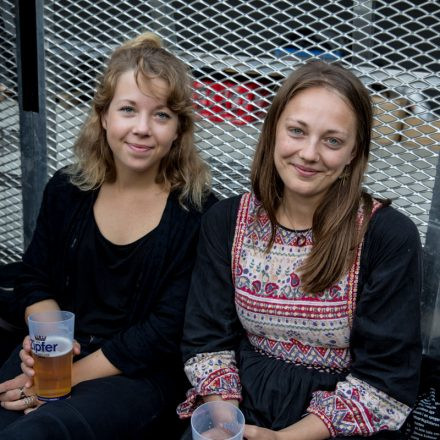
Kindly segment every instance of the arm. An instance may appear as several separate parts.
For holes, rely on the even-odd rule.
[[[241,397],[241,389],[238,372],[235,361],[235,352],[243,330],[236,314],[231,269],[231,245],[234,231],[239,198],[220,201],[208,212],[202,222],[197,253],[196,264],[193,273],[186,311],[182,348],[185,365],[185,371],[193,387],[188,393],[186,401],[179,406],[178,412],[181,417],[189,417],[196,406],[204,400],[227,399],[237,404]]]
[[[417,229],[410,220],[392,208],[382,208],[373,216],[365,240],[361,264],[357,307],[350,341],[352,360],[350,372],[345,381],[339,382],[334,392],[321,391],[314,393],[308,412],[319,416],[333,435],[370,435],[382,430],[397,430],[403,423],[415,401],[418,386],[421,349],[419,305],[421,285],[421,247]],[[344,412],[344,424],[338,421]]]
[[[98,350],[81,359],[73,364],[72,373],[72,387],[83,381],[106,377],[121,374],[121,371],[114,366],[105,356],[101,350]]]
[[[271,430],[249,425],[245,425],[244,435],[247,440],[322,440],[330,438],[330,434],[324,423],[317,416],[310,414],[305,417],[297,423],[279,431],[273,431]]]
[[[68,182],[66,175],[58,171],[47,184],[44,191],[41,205],[35,229],[30,243],[23,256],[22,270],[16,281],[14,292],[15,298],[14,305],[19,315],[28,317],[29,312],[25,309],[34,304],[48,300],[58,301],[58,296],[60,292],[60,286],[56,286],[54,282],[54,275],[60,275],[60,253],[62,253],[62,242],[61,238],[65,227],[66,207],[71,201],[71,194],[74,190]]]
[[[33,304],[25,309],[25,321],[27,322],[28,317],[32,314],[37,313],[49,311],[55,311],[60,310],[60,308],[56,301],[52,299],[47,299]]]

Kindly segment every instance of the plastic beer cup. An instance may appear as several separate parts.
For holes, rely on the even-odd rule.
[[[72,353],[74,329],[74,314],[67,311],[50,311],[32,314],[28,318],[28,323],[32,354],[34,361],[34,369],[35,371],[34,382],[38,399],[44,401],[52,401],[64,399],[70,396],[71,391]]]
[[[193,440],[239,440],[243,439],[244,426],[245,422],[244,417],[239,408],[232,404],[224,401],[212,401],[201,405],[195,410],[191,418],[191,422],[192,436]]]

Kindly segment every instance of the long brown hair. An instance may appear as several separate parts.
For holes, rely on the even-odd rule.
[[[301,281],[303,290],[312,293],[318,293],[329,287],[343,275],[355,258],[355,251],[365,232],[371,212],[372,198],[361,189],[369,155],[372,124],[372,106],[368,91],[359,79],[346,69],[336,64],[330,64],[320,61],[313,61],[301,66],[288,77],[277,93],[267,113],[256,149],[251,171],[252,188],[255,195],[262,203],[262,208],[266,211],[271,223],[272,232],[267,251],[273,246],[277,222],[276,212],[282,201],[284,185],[275,167],[274,158],[277,125],[281,114],[289,101],[301,91],[314,87],[325,87],[336,91],[352,109],[356,117],[357,124],[356,139],[354,150],[354,158],[344,171],[345,177],[337,179],[331,186],[322,202],[315,212],[313,219],[313,248],[301,269]],[[360,231],[356,221],[358,210],[362,204],[365,219]]]
[[[210,179],[208,168],[199,156],[194,144],[194,124],[191,82],[188,70],[184,63],[162,47],[160,39],[154,34],[146,32],[120,46],[114,51],[100,80],[92,104],[92,109],[74,145],[76,160],[68,171],[72,182],[81,189],[88,190],[100,187],[105,182],[114,182],[116,178],[116,169],[112,153],[107,141],[105,131],[101,123],[102,117],[106,112],[113,98],[118,79],[125,72],[133,70],[136,80],[158,78],[164,80],[170,89],[166,104],[178,117],[178,135],[167,155],[162,159],[156,179],[157,183],[166,183],[172,191],[178,188],[180,201],[184,206],[188,201],[200,210],[205,194],[209,191]]]

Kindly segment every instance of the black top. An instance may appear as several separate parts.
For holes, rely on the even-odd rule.
[[[138,252],[140,270],[130,291],[123,319],[110,337],[100,344],[104,354],[113,365],[127,375],[143,374],[167,367],[176,368],[183,322],[183,316],[195,254],[195,249],[202,214],[192,207],[185,209],[179,204],[177,192],[169,195],[166,208],[158,227],[154,230],[155,240]],[[77,280],[78,260],[84,230],[91,223],[86,221],[96,199],[97,191],[82,191],[70,183],[66,173],[59,171],[50,179],[45,189],[35,231],[31,242],[23,257],[23,271],[16,284],[15,291],[22,314],[26,307],[36,302],[48,299],[55,299],[63,310],[72,305],[73,285],[72,280]],[[207,209],[216,199],[211,195],[205,205]],[[84,330],[77,326],[76,331],[80,333]],[[83,264],[90,264],[90,257]]]
[[[182,348],[185,362],[200,353],[219,352],[225,350],[235,350],[241,380],[243,401],[241,405],[248,422],[275,429],[280,429],[298,420],[305,412],[310,402],[311,393],[316,390],[334,390],[336,383],[346,375],[331,374],[316,372],[261,355],[251,348],[237,315],[234,303],[234,289],[231,271],[231,256],[240,196],[218,202],[211,208],[202,221],[197,259],[193,274],[187,307]],[[411,220],[391,207],[384,207],[377,210],[369,224],[362,249],[357,294],[357,305],[350,339],[351,363],[349,374],[365,382],[408,406],[414,405],[418,388],[421,355],[420,314],[421,269],[422,253],[418,231]]]
[[[111,242],[102,235],[95,219],[92,205],[86,212],[84,229],[78,239],[78,251],[73,262],[75,268],[72,272],[71,283],[73,295],[69,309],[75,313],[78,331],[76,336],[83,340],[97,337],[102,338],[108,338],[116,332],[123,330],[129,321],[128,309],[137,279],[142,270],[143,260],[143,255],[147,255],[154,246],[154,240],[158,240],[157,228],[132,243],[124,245],[117,245]],[[167,216],[167,207],[165,207],[163,219]]]

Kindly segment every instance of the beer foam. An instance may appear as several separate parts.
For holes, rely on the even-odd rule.
[[[31,340],[31,345],[32,351],[35,355],[39,356],[50,357],[55,357],[62,356],[69,353],[72,349],[73,344],[71,340],[65,337],[61,336],[47,336],[44,341],[38,340]]]

